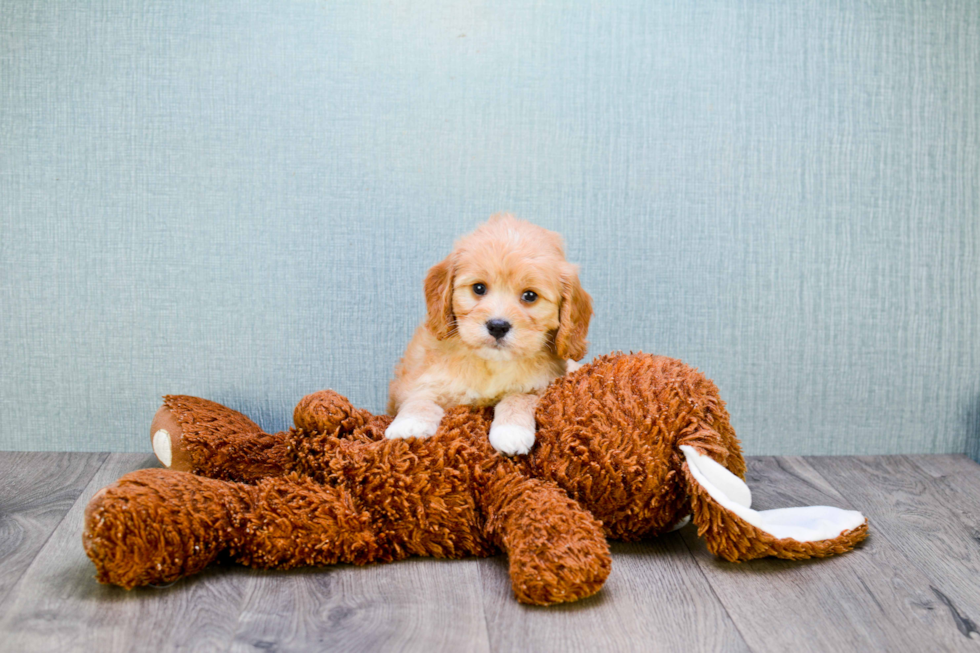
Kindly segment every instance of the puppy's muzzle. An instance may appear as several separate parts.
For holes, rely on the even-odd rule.
[[[487,321],[485,326],[489,334],[494,337],[497,341],[501,340],[511,330],[512,326],[510,322],[502,319],[492,319]]]

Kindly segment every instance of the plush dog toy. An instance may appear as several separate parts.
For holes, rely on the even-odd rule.
[[[546,604],[576,600],[598,592],[608,575],[611,563],[606,537],[634,541],[671,530],[691,516],[712,553],[734,562],[766,556],[793,558],[825,557],[850,550],[867,535],[867,523],[861,513],[826,507],[792,508],[758,512],[751,509],[740,447],[714,383],[677,360],[641,354],[605,356],[552,383],[537,406],[537,443],[528,455],[507,459],[487,443],[493,409],[454,408],[445,415],[437,434],[427,439],[384,440],[384,431],[392,418],[357,409],[341,396],[328,390],[305,397],[294,411],[295,429],[270,435],[240,413],[199,398],[168,396],[152,424],[154,451],[167,468],[133,471],[97,494],[87,507],[83,543],[101,581],[126,587],[166,583],[200,571],[220,557],[255,567],[284,569],[300,565],[363,564],[396,560],[415,555],[453,558],[507,553],[513,590],[521,603]]]

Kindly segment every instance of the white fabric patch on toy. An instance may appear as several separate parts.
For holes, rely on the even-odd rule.
[[[164,429],[160,429],[153,434],[152,443],[153,451],[157,457],[164,466],[169,468],[171,466],[172,458],[170,435],[168,431]]]
[[[717,503],[746,522],[778,539],[788,538],[801,542],[811,542],[836,538],[843,532],[856,528],[866,521],[860,512],[825,506],[812,506],[756,511],[751,509],[751,493],[747,485],[723,466],[707,456],[700,454],[691,446],[683,445],[679,448],[684,454],[690,470],[695,479]]]

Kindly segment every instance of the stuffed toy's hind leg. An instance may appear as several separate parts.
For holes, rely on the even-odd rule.
[[[86,508],[83,541],[86,552],[95,565],[99,582],[116,584],[128,589],[141,585],[169,583],[183,576],[200,572],[222,552],[241,540],[241,516],[247,513],[252,500],[247,486],[236,485],[183,473],[157,469],[147,469],[128,474],[95,495]]]
[[[265,479],[254,485],[227,482],[186,473],[153,468],[130,473],[98,493],[87,506],[83,539],[85,550],[96,566],[98,581],[130,588],[143,585],[168,583],[199,572],[223,553],[240,563],[255,567],[289,568],[301,565],[322,565],[344,562],[357,564],[401,558],[396,550],[381,544],[369,514],[356,510],[353,498],[342,488],[321,485],[293,476]]]

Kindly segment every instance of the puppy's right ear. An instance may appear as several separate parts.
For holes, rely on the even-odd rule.
[[[450,256],[434,266],[428,271],[424,284],[427,309],[427,326],[439,340],[446,339],[455,325],[455,317],[452,306],[453,282],[453,265]]]
[[[577,272],[577,266],[567,265],[562,275],[562,291],[559,317],[560,325],[554,339],[556,353],[560,358],[580,361],[587,353],[587,344],[586,337],[592,313],[592,301],[590,295],[582,288]]]

